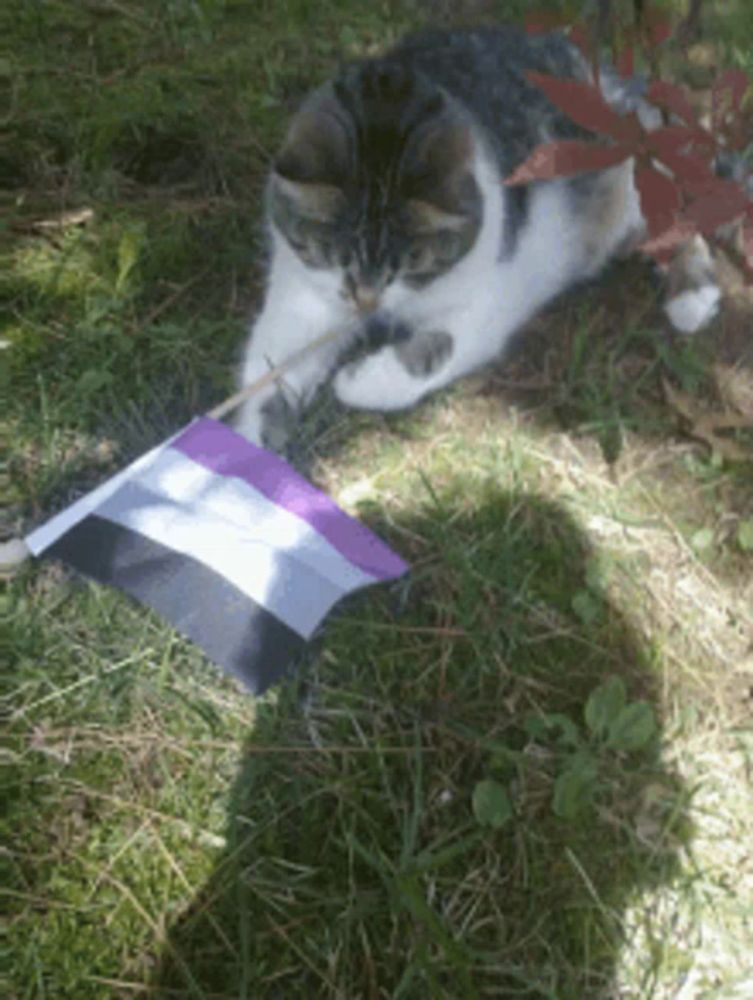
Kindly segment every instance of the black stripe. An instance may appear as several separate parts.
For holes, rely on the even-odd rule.
[[[225,670],[238,677],[256,694],[260,694],[289,671],[294,662],[305,650],[307,645],[304,639],[216,572],[192,557],[178,553],[131,530],[91,514],[44,551],[44,555],[60,559],[96,581],[114,585],[156,611],[185,636],[201,647],[210,659]]]

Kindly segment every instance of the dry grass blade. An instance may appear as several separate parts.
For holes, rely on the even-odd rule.
[[[634,259],[554,305],[531,325],[508,360],[401,415],[344,412],[323,392],[292,443],[305,474],[412,563],[408,584],[372,590],[338,607],[299,674],[255,703],[176,633],[110,589],[89,586],[48,564],[32,565],[9,580],[2,599],[4,823],[5,994],[97,1000],[112,996],[368,998],[542,997],[683,999],[750,994],[750,915],[753,910],[751,697],[753,513],[749,464],[731,460],[750,438],[750,297],[731,287],[716,327],[693,338],[668,337],[650,267]],[[397,0],[387,6],[332,1],[258,3],[122,1],[0,5],[0,34],[11,52],[0,71],[10,101],[0,173],[9,181],[8,226],[0,226],[3,351],[10,377],[2,428],[13,447],[6,471],[14,530],[99,481],[124,457],[141,453],[224,393],[265,277],[259,222],[269,152],[278,147],[287,110],[341,63],[389,44],[433,5]],[[731,0],[703,15],[724,52],[752,70],[748,0]],[[593,709],[605,680],[627,700],[605,737]]]

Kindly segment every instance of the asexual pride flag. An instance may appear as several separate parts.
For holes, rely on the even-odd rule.
[[[25,540],[32,553],[61,559],[93,579],[116,586],[157,611],[220,666],[240,678],[257,694],[279,679],[335,603],[356,589],[402,576],[408,566],[368,529],[348,516],[279,457],[251,443],[225,425],[204,416],[32,532]]]

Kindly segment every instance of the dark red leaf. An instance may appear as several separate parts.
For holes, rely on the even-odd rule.
[[[742,235],[743,245],[746,255],[750,260],[753,265],[753,224],[748,223],[743,226]]]
[[[692,128],[682,125],[671,125],[653,130],[645,134],[645,140],[651,150],[661,157],[666,153],[675,153],[693,150],[699,153],[705,149],[710,155],[715,149],[716,145],[714,138],[707,132],[700,128]]]
[[[695,112],[687,96],[686,90],[681,86],[664,81],[652,81],[646,94],[649,101],[667,109],[682,119],[688,124],[695,128],[699,128]]]
[[[646,31],[646,39],[650,48],[656,48],[665,42],[672,36],[674,29],[671,21],[665,17],[658,11],[648,11],[644,16],[643,21]]]
[[[592,35],[587,29],[579,25],[573,25],[568,32],[568,38],[580,51],[593,70],[595,78],[598,79],[598,61],[597,54]]]
[[[549,11],[534,11],[524,17],[524,27],[526,32],[530,34],[540,34],[565,28],[569,24],[569,20],[562,15]]]
[[[721,199],[734,200],[740,197],[747,200],[747,196],[737,181],[713,176],[702,181],[689,181],[684,186],[685,192],[691,197],[697,199],[704,197],[716,197]]]
[[[746,92],[751,83],[746,73],[741,70],[727,70],[719,75],[712,86],[712,122],[715,130],[721,127],[729,115],[733,115],[739,110]]]
[[[604,133],[619,141],[626,142],[637,142],[641,136],[641,129],[633,120],[621,117],[607,104],[597,87],[591,84],[571,79],[562,79],[529,70],[526,75],[529,80],[541,88],[549,99],[554,104],[580,126],[591,131]]]
[[[675,177],[684,189],[687,183],[695,183],[713,180],[714,176],[711,166],[706,159],[696,154],[683,154],[666,151],[661,156],[661,162],[672,170]]]
[[[635,182],[639,193],[642,212],[646,220],[650,237],[656,237],[673,223],[681,203],[680,191],[675,181],[651,167],[637,169],[635,173]]]
[[[644,253],[656,259],[661,263],[666,263],[671,259],[678,248],[685,243],[695,234],[696,230],[692,223],[682,220],[678,220],[671,226],[658,235],[644,242],[639,248]]]
[[[753,133],[753,114],[738,111],[734,117],[730,116],[727,120],[717,126],[717,132],[723,136],[725,146],[732,151],[743,151],[749,146],[751,137]]]
[[[628,158],[631,154],[630,148],[625,146],[603,147],[574,140],[563,140],[538,146],[524,163],[516,169],[512,175],[505,180],[505,184],[510,186],[527,183],[532,181],[571,176],[583,172],[603,169],[617,164]]]
[[[713,233],[721,226],[733,221],[745,212],[749,204],[749,200],[743,190],[739,186],[735,185],[736,190],[729,189],[722,193],[717,191],[701,196],[694,201],[684,210],[684,217],[695,224],[701,233]]]
[[[615,62],[616,68],[618,72],[623,79],[629,79],[634,75],[635,67],[634,50],[632,46],[627,46],[618,56]]]
[[[753,225],[745,225],[742,232],[743,252],[746,276],[749,282],[753,281]]]

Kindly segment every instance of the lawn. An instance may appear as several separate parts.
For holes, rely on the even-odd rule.
[[[669,333],[650,263],[635,259],[559,302],[527,328],[509,359],[396,418],[346,412],[324,392],[290,447],[293,462],[412,563],[408,580],[353,598],[334,614],[295,677],[255,702],[161,621],[120,595],[42,561],[5,580],[1,608],[2,700],[1,995],[11,998],[191,997],[196,998],[483,998],[739,1000],[753,996],[753,448],[750,431],[720,430],[726,414],[752,418],[753,314],[749,297],[735,293],[710,331],[689,340]],[[260,198],[266,167],[296,102],[344,59],[377,51],[411,26],[448,17],[451,5],[423,0],[33,0],[7,0],[0,10],[0,351],[2,365],[2,538],[28,530],[231,390],[235,362],[264,280]],[[753,70],[753,21],[746,0],[729,0],[707,19],[712,58]],[[468,3],[459,5],[491,18],[564,4]],[[708,44],[682,67],[700,88],[707,82]]]

